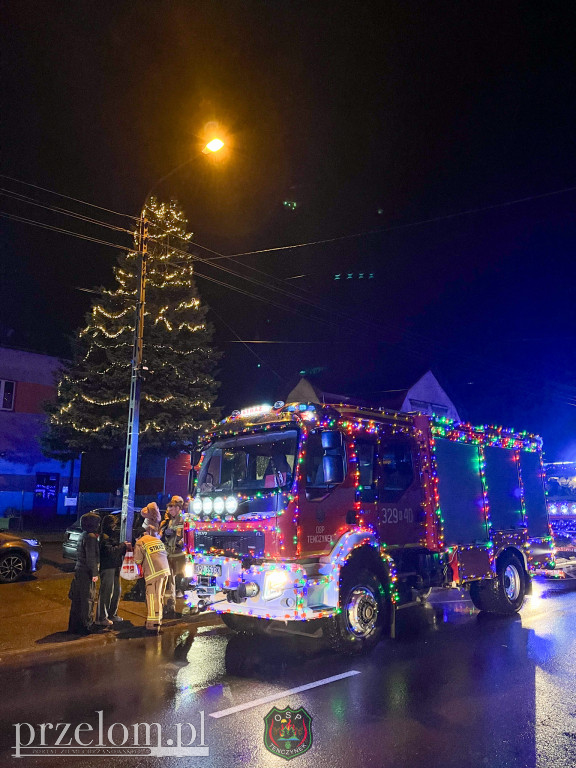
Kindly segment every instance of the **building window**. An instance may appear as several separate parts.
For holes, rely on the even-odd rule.
[[[412,410],[437,416],[447,416],[448,412],[448,406],[437,404],[429,402],[410,399],[410,406]]]
[[[14,405],[15,383],[16,382],[7,380],[0,380],[0,410],[9,411],[13,411]]]

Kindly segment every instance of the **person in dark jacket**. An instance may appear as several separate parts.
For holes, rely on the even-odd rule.
[[[119,543],[119,534],[117,530],[117,515],[106,515],[103,519],[100,540],[100,589],[96,624],[103,626],[112,626],[113,623],[122,621],[117,612],[121,593],[120,578],[120,571],[125,553],[131,550],[132,546],[130,542]]]
[[[100,554],[99,550],[98,533],[100,526],[100,515],[93,513],[87,513],[82,516],[80,520],[82,531],[78,544],[74,578],[70,586],[69,595],[71,604],[68,628],[68,633],[79,634],[90,634],[93,630],[93,612],[96,582],[98,578]]]

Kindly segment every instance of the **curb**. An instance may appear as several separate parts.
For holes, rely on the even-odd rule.
[[[119,641],[126,642],[126,640],[151,640],[157,638],[152,635],[148,637],[145,635],[126,638],[117,633],[103,631],[103,632],[85,637],[81,637],[59,644],[47,644],[43,647],[33,646],[26,649],[7,650],[0,653],[0,662],[4,667],[36,664],[40,662],[51,662],[66,658],[70,655],[70,651],[85,653],[94,648],[99,648],[114,644]],[[167,620],[161,624],[164,629],[207,626],[218,626],[222,624],[221,620],[217,614],[208,613],[184,618]],[[137,630],[141,627],[133,627]]]

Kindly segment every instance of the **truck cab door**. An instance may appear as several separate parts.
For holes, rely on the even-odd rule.
[[[349,468],[349,458],[354,449],[345,435],[338,430],[315,429],[309,433],[305,443],[304,471],[300,475],[299,494],[298,538],[301,557],[328,553],[339,536],[345,530],[347,510],[354,510],[355,491],[354,479]]]
[[[422,509],[422,492],[417,458],[418,454],[415,441],[406,436],[383,435],[380,440],[379,448],[378,489],[378,526],[382,542],[392,545],[420,544],[424,537],[424,517]]]

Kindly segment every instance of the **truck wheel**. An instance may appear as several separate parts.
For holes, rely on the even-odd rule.
[[[221,613],[220,617],[226,626],[235,632],[247,634],[258,634],[264,631],[265,627],[268,623],[266,620],[259,619],[252,617],[229,613]]]
[[[367,569],[347,566],[342,573],[340,587],[340,613],[328,620],[327,629],[328,640],[333,649],[350,654],[364,653],[373,649],[381,638],[386,612],[386,602],[381,583],[375,575]]]
[[[512,553],[504,553],[497,562],[497,578],[470,584],[470,595],[475,607],[482,611],[501,614],[513,614],[519,611],[524,602],[526,591],[526,576],[520,560]]]

